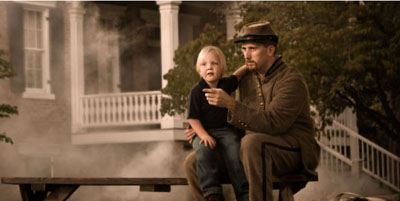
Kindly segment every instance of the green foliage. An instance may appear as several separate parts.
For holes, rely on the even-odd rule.
[[[10,78],[14,76],[15,76],[15,72],[12,67],[11,62],[10,64],[7,60],[3,59],[6,54],[6,52],[5,51],[0,49],[0,79]],[[0,104],[0,118],[6,118],[11,117],[8,115],[14,114],[18,114],[18,111],[16,106],[14,106],[6,104]],[[0,141],[3,141],[7,143],[13,143],[12,139],[6,136],[4,132],[0,132]]]
[[[168,96],[162,98],[161,111],[162,115],[168,114],[169,115],[173,115],[177,113],[184,113],[185,109],[186,109],[187,99],[191,89],[195,83],[199,81],[200,78],[196,70],[195,64],[197,59],[198,54],[203,47],[207,45],[214,45],[220,48],[226,56],[227,64],[227,73],[232,73],[242,62],[240,57],[233,56],[241,53],[239,51],[233,43],[233,41],[226,41],[226,36],[217,30],[215,26],[207,24],[204,29],[203,33],[200,34],[198,38],[188,43],[187,45],[180,47],[176,50],[174,60],[175,64],[175,68],[171,69],[164,77],[168,82],[167,86],[162,89],[162,93],[168,95]]]
[[[341,113],[345,107],[353,107],[357,114],[360,132],[371,132],[374,137],[387,140],[387,136],[399,143],[400,135],[400,91],[398,86],[400,75],[400,22],[400,4],[395,2],[264,2],[249,3],[243,7],[246,12],[243,22],[239,26],[251,21],[262,20],[272,21],[274,30],[279,34],[279,49],[282,53],[285,60],[293,67],[300,69],[306,78],[309,87],[312,104],[316,106],[324,121],[327,122],[329,116]]]
[[[6,54],[6,52],[4,50],[0,49],[0,79],[9,78],[15,76],[15,72],[10,63],[4,59],[3,58]]]
[[[7,118],[11,117],[8,115],[13,114],[18,114],[18,111],[16,106],[14,106],[6,104],[0,104],[0,118]]]
[[[317,109],[323,121],[323,126],[331,122],[330,116],[339,114],[347,107],[353,108],[357,114],[359,131],[375,141],[381,141],[380,145],[390,142],[398,143],[400,139],[400,90],[398,86],[400,75],[400,11],[400,4],[396,2],[247,2],[242,6],[243,21],[236,26],[237,30],[247,23],[262,20],[270,21],[279,38],[278,52],[290,66],[297,68],[303,73],[308,84],[312,103]],[[243,63],[242,57],[237,47],[230,41],[226,42],[224,35],[211,26],[207,26],[199,38],[185,46],[178,49],[175,58],[176,68],[170,71],[165,77],[168,81],[167,87],[163,89],[163,93],[170,96],[163,101],[162,112],[172,115],[176,112],[180,113],[184,111],[188,93],[193,85],[199,78],[194,67],[194,62],[201,47],[210,44],[217,45],[223,50],[227,57],[229,73]]]
[[[0,133],[0,141],[2,141],[8,143],[13,144],[13,143],[12,139],[6,136],[4,132],[2,133]]]

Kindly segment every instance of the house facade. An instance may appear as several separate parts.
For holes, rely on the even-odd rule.
[[[212,23],[232,37],[234,33],[233,25],[240,19],[239,12],[231,12],[224,17],[217,16],[213,9],[220,3],[216,2],[161,2],[4,2],[0,4],[2,11],[1,48],[9,52],[8,58],[17,73],[16,77],[1,83],[3,87],[1,100],[6,103],[13,103],[20,108],[20,114],[11,121],[25,124],[23,120],[26,115],[36,115],[27,117],[34,122],[55,122],[45,126],[34,123],[26,128],[32,131],[39,127],[54,127],[55,131],[61,127],[70,134],[65,135],[65,140],[70,139],[72,144],[114,143],[153,140],[182,140],[182,129],[184,125],[184,117],[162,117],[159,112],[161,97],[160,89],[168,84],[161,77],[174,67],[173,58],[174,52],[179,45],[183,45],[197,37],[206,23]],[[106,137],[110,134],[103,131],[111,131],[114,137]],[[45,128],[50,131],[38,133],[54,133],[50,128]],[[13,136],[14,128],[7,132]],[[57,138],[62,134],[57,134]]]
[[[183,175],[181,162],[188,151],[183,132],[185,125],[184,116],[161,116],[159,111],[161,104],[161,90],[167,83],[161,77],[174,67],[173,57],[175,49],[198,37],[206,23],[211,23],[232,38],[235,32],[234,26],[240,19],[240,12],[236,2],[225,2],[225,7],[233,7],[223,17],[215,13],[214,8],[222,3],[216,2],[157,1],[135,2],[46,2],[0,2],[0,48],[8,52],[6,59],[12,64],[17,74],[14,78],[0,80],[0,102],[17,106],[20,114],[0,121],[1,131],[5,131],[15,144],[11,145],[2,143],[0,147],[0,159],[6,163],[0,164],[0,175],[9,176],[100,176],[104,175],[117,176],[124,165],[131,164],[132,156],[144,152],[151,156],[153,150],[164,150],[158,147],[167,147],[175,156],[179,156],[178,163],[163,160],[174,173],[166,173],[159,169],[162,175]],[[5,200],[19,200],[19,194],[13,189],[11,195],[16,195]],[[107,166],[101,171],[93,171],[91,167],[100,165]],[[10,188],[0,185],[0,194]],[[101,157],[94,159],[97,152]],[[127,174],[123,176],[131,176],[137,173]],[[69,163],[82,164],[77,166]],[[110,165],[110,160],[116,164]]]
[[[0,132],[4,132],[14,140],[14,145],[0,143],[0,176],[111,177],[171,177],[184,176],[182,161],[192,148],[186,142],[183,132],[186,123],[183,116],[161,116],[159,111],[162,95],[160,91],[167,83],[161,77],[174,67],[174,50],[197,37],[206,23],[211,23],[231,39],[235,33],[234,25],[241,20],[238,2],[195,2],[181,1],[111,2],[48,2],[19,2],[0,2],[0,49],[9,52],[5,59],[11,62],[17,74],[13,79],[0,79],[0,103],[18,106],[19,114],[0,120]],[[349,109],[334,119],[332,126],[328,126],[318,140],[322,150],[320,171],[335,168],[335,177],[339,174],[347,178],[339,179],[333,185],[338,186],[343,183],[353,183],[356,179],[348,178],[346,172],[358,175],[362,172],[399,193],[399,157],[390,153],[358,134],[354,112]],[[151,194],[141,193],[131,187],[123,188],[80,188],[69,200],[166,200],[192,200],[188,186],[174,188],[170,194]],[[17,187],[0,184],[0,201],[21,200]],[[339,188],[328,187],[320,173],[321,181],[315,184],[316,188],[307,188],[312,199],[316,199],[316,191],[326,189],[331,193],[341,192]],[[226,12],[216,14],[215,8],[222,5]],[[367,187],[363,191],[370,193],[374,188]],[[323,190],[321,196],[328,195]],[[342,191],[351,191],[347,188]]]

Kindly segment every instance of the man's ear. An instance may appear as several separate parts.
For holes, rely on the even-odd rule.
[[[273,45],[269,45],[267,48],[267,52],[268,56],[274,56],[275,55],[276,47]]]

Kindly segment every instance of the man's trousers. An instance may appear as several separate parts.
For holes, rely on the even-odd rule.
[[[298,172],[302,170],[302,165],[299,144],[293,137],[285,135],[279,136],[273,136],[265,134],[253,133],[249,133],[244,136],[241,141],[240,156],[247,179],[249,183],[249,195],[250,201],[273,201],[272,190],[272,175],[279,176],[295,172]],[[196,172],[196,161],[194,152],[190,153],[184,162],[186,175],[191,190],[196,201],[205,201],[201,190]],[[225,178],[229,177],[225,175],[220,175]],[[221,171],[221,173],[226,173],[226,171]]]

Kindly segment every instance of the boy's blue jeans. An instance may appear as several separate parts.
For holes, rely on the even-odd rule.
[[[212,194],[222,194],[222,189],[218,165],[216,157],[215,149],[218,150],[227,168],[228,174],[233,186],[237,201],[249,201],[249,187],[240,158],[240,144],[241,136],[232,129],[225,127],[226,128],[210,129],[206,131],[216,140],[217,147],[213,150],[209,147],[205,147],[204,143],[199,144],[201,139],[197,136],[194,137],[192,144],[195,150],[197,163],[196,163],[197,173],[204,196],[206,197]]]

